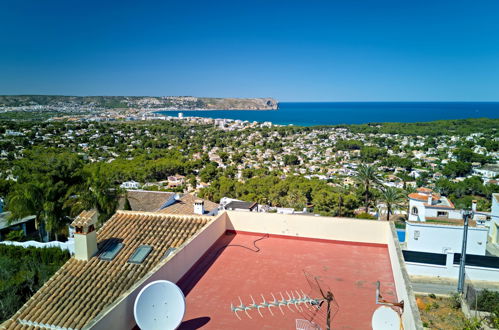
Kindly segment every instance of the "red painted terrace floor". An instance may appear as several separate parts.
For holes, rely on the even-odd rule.
[[[283,307],[284,316],[277,308],[272,307],[273,317],[267,308],[261,308],[262,318],[256,310],[248,311],[250,318],[243,312],[239,312],[240,321],[231,309],[231,303],[238,306],[240,296],[244,305],[252,304],[250,295],[254,297],[256,304],[261,303],[263,294],[267,302],[273,300],[271,293],[279,300],[281,291],[286,298],[285,290],[300,290],[313,296],[316,291],[312,290],[305,276],[304,271],[318,277],[322,287],[331,289],[339,306],[338,310],[331,323],[333,329],[371,329],[371,317],[376,308],[375,299],[376,281],[381,281],[381,293],[386,300],[397,301],[387,246],[370,244],[290,238],[272,236],[256,241],[264,234],[225,233],[207,252],[199,263],[194,266],[178,284],[186,296],[186,315],[179,329],[296,329],[296,319],[311,319],[325,329],[325,311],[323,307],[312,319],[311,312],[300,312],[293,307],[291,312],[287,307]]]

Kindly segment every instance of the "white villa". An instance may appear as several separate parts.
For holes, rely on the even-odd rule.
[[[436,193],[432,189],[426,188],[418,188],[416,192],[408,195],[409,201],[409,214],[408,221],[420,221],[425,222],[428,220],[453,219],[460,220],[462,219],[461,210],[456,210],[452,202],[447,198]]]
[[[499,193],[494,193],[496,194],[492,194],[492,198],[491,217],[489,233],[489,241],[494,245],[499,248]]]

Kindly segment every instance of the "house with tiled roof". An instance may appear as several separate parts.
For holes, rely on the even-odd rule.
[[[174,203],[178,197],[178,194],[171,192],[158,191],[138,190],[127,190],[126,194],[121,198],[119,204],[120,208],[124,208],[125,200],[128,200],[131,211],[157,212]]]
[[[186,194],[176,199],[171,205],[170,205],[161,209],[160,213],[176,214],[195,215],[193,214],[202,215],[212,216],[218,214],[220,205],[211,201],[199,198],[192,194]]]
[[[140,284],[166,263],[171,255],[184,246],[206,226],[210,224],[213,218],[198,216],[191,216],[129,211],[118,211],[97,232],[94,227],[96,219],[93,213],[83,212],[72,224],[76,229],[74,236],[75,242],[75,256],[68,261],[50,278],[39,291],[35,293],[17,313],[0,327],[6,329],[76,329],[91,328],[93,323],[114,308],[116,304],[129,294],[129,290]],[[120,326],[107,329],[120,329]]]
[[[423,222],[428,220],[443,219],[453,219],[460,220],[462,219],[461,210],[456,210],[453,203],[446,197],[434,192],[433,189],[421,187],[416,190],[417,191],[408,195],[409,203],[409,214],[408,221],[421,221]]]

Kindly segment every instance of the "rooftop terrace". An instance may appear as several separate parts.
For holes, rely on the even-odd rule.
[[[312,288],[307,282],[304,271],[320,278],[322,284],[331,289],[340,308],[332,322],[335,328],[370,329],[372,312],[378,307],[375,303],[376,281],[380,280],[383,298],[392,301],[397,301],[396,292],[387,245],[381,244],[346,242],[287,237],[271,235],[227,232],[209,249],[200,262],[193,267],[179,283],[186,295],[187,311],[180,329],[192,329],[203,324],[203,329],[294,329],[296,319],[311,319],[325,329],[325,307],[314,316],[310,311],[284,308],[282,314],[277,308],[273,308],[273,317],[268,308],[259,309],[263,316],[259,315],[257,310],[248,311],[250,318],[242,312],[238,313],[240,320],[231,309],[231,304],[240,305],[239,296],[245,305],[252,304],[251,295],[258,303],[262,302],[262,293],[267,302],[273,300],[272,292],[277,299],[281,299],[280,292],[286,297],[286,291],[296,290],[301,291],[313,298]]]

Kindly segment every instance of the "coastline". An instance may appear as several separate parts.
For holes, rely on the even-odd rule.
[[[278,111],[264,110],[157,110],[153,112],[158,115],[177,117],[181,112],[183,117],[191,117],[238,120],[252,122],[268,122],[279,125],[309,126],[327,126],[394,122],[405,123],[428,122],[442,120],[458,120],[474,118],[486,118],[495,119],[499,118],[499,102],[468,102],[464,103],[448,102],[398,102],[330,103],[294,103],[280,102]]]

